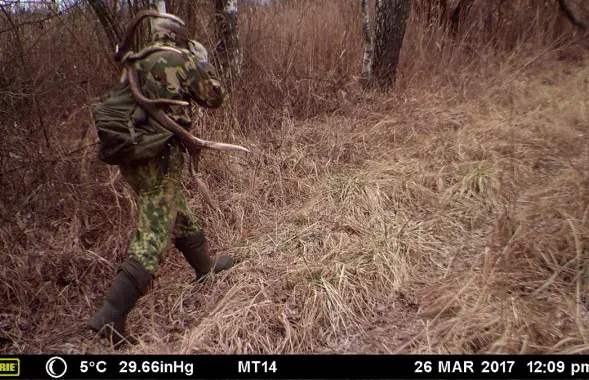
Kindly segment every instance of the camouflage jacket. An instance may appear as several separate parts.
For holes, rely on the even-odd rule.
[[[201,106],[209,108],[218,108],[223,104],[226,98],[226,91],[212,66],[207,62],[198,62],[198,59],[187,50],[179,48],[173,41],[156,41],[152,46],[170,46],[182,51],[187,54],[183,55],[174,52],[162,51],[153,53],[134,64],[137,69],[142,90],[147,97],[153,99],[167,99],[193,101]],[[191,107],[171,106],[166,110],[166,114],[186,129],[190,129],[191,123]]]

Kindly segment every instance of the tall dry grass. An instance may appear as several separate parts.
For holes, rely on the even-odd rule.
[[[235,85],[230,101],[221,111],[207,112],[195,121],[197,132],[208,139],[242,143],[254,152],[247,156],[206,153],[201,166],[224,214],[215,214],[203,205],[194,185],[187,177],[185,183],[191,206],[202,216],[214,252],[234,254],[241,261],[234,269],[202,285],[190,284],[191,270],[172,248],[154,291],[142,299],[128,322],[144,343],[129,349],[135,352],[287,353],[350,352],[586,352],[588,156],[587,145],[587,57],[578,35],[549,2],[515,1],[508,7],[474,7],[456,37],[415,10],[410,17],[395,92],[360,91],[357,84],[362,54],[359,6],[355,1],[299,1],[261,8],[245,3],[240,11],[245,73]],[[0,238],[3,263],[0,278],[0,349],[4,352],[110,352],[110,348],[89,333],[84,325],[99,303],[123,257],[136,212],[130,191],[119,178],[118,169],[101,164],[96,157],[95,137],[88,106],[116,81],[119,73],[111,63],[98,24],[87,10],[76,7],[48,21],[0,34],[2,68],[0,76],[2,107]],[[213,46],[211,8],[195,7],[193,28],[208,47]],[[20,22],[39,18],[39,14],[18,15]]]

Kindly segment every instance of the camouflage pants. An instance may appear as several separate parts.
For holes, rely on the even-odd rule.
[[[181,186],[181,176],[185,161],[184,154],[174,144],[171,149],[167,176],[162,171],[159,158],[151,160],[144,164],[132,167],[126,166],[120,166],[121,174],[137,194],[137,203],[139,215],[136,229],[132,236],[127,252],[128,257],[132,256],[139,260],[148,271],[157,276],[159,266],[167,255],[172,236],[181,237],[191,236],[199,232],[201,228],[200,222],[189,209]]]

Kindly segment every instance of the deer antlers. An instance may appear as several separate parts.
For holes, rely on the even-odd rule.
[[[182,54],[182,52],[171,47],[160,46],[158,47],[149,47],[137,54],[130,52],[125,54],[122,60],[125,64],[130,87],[139,105],[152,117],[165,128],[175,135],[190,152],[198,154],[201,149],[223,150],[230,151],[240,151],[249,153],[249,149],[236,145],[209,141],[198,138],[192,135],[186,130],[165,114],[162,108],[170,105],[189,106],[189,103],[183,101],[162,99],[153,100],[144,96],[138,84],[137,70],[133,67],[132,62],[139,60],[152,53],[158,51],[173,51]]]

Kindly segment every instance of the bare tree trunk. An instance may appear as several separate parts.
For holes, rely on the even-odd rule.
[[[215,49],[214,53],[215,57],[219,60],[222,70],[224,76],[229,83],[233,82],[240,74],[241,70],[241,56],[238,33],[238,15],[237,0],[215,0],[215,9],[216,31],[219,42]]]
[[[109,42],[110,46],[113,52],[120,41],[122,41],[123,34],[124,34],[120,27],[115,21],[114,15],[105,2],[101,0],[88,0],[91,7],[98,18],[104,30]]]
[[[373,40],[371,34],[370,21],[367,0],[360,0],[361,4],[361,8],[363,23],[364,50],[363,65],[361,84],[364,88],[370,83],[372,75],[373,47]]]
[[[165,0],[150,0],[150,6],[151,8],[156,10],[161,13],[166,13],[166,4]]]
[[[195,3],[194,5],[192,1],[186,1],[185,4],[185,15],[186,13],[185,20],[188,28],[190,29],[191,27],[194,28],[195,11],[194,9]]]
[[[161,13],[166,13],[166,7],[165,0],[150,0],[150,8],[156,10]],[[151,18],[151,20],[152,34],[155,29],[155,23],[157,22],[157,18]]]
[[[394,84],[396,77],[396,73],[401,49],[406,29],[407,20],[410,14],[411,0],[377,0],[376,7],[376,13],[375,48],[374,53],[373,72],[374,80],[385,86]]]

